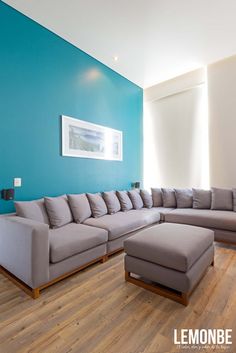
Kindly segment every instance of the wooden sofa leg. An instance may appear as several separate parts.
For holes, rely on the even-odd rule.
[[[0,267],[0,273],[1,273],[18,287],[23,290],[23,291],[34,299],[37,299],[40,295],[40,289],[38,288],[33,289],[27,285],[19,279],[12,274],[7,270],[1,266]]]
[[[127,282],[130,278],[130,272],[126,271],[125,272],[125,279]]]
[[[189,302],[189,294],[187,293],[182,293],[181,297],[182,299],[182,304],[186,306],[188,306]]]
[[[100,259],[101,263],[105,263],[108,259],[108,255],[104,255],[101,259],[101,261]]]
[[[32,298],[35,299],[39,298],[40,294],[40,292],[39,288],[34,288],[36,289],[32,289]]]

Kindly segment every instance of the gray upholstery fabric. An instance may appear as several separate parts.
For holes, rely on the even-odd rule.
[[[211,207],[211,191],[209,190],[197,189],[193,188],[193,208],[196,209],[210,209]]]
[[[117,191],[117,195],[120,202],[122,212],[123,211],[128,211],[132,209],[133,207],[132,203],[128,195],[127,191]]]
[[[11,216],[7,217],[0,217],[0,264],[22,281],[32,288],[36,288],[48,282],[49,280],[49,237],[48,233],[49,229],[48,225],[28,219],[15,216]]]
[[[162,191],[160,188],[151,188],[153,202],[153,206],[155,207],[159,207],[163,206],[163,202]]]
[[[154,209],[141,209],[139,210],[132,210],[125,212],[119,212],[115,214],[111,215],[106,215],[98,219],[91,218],[86,220],[84,224],[100,228],[106,229],[108,232],[108,239],[111,240],[115,239],[123,235],[152,224],[159,222],[160,216],[158,212]]]
[[[105,202],[103,199],[101,194],[99,193],[93,194],[87,193],[87,195],[90,205],[93,217],[96,218],[98,218],[108,213],[107,207]]]
[[[216,188],[212,187],[214,188],[211,188],[212,194],[212,198],[211,209],[214,210],[233,210],[233,194],[232,190],[228,189]]]
[[[64,196],[55,197],[51,198],[52,197],[45,197],[44,199],[46,208],[52,228],[57,228],[67,224],[73,221],[72,215],[68,202],[66,195],[62,195]]]
[[[93,248],[104,243],[108,240],[108,235],[106,230],[93,227],[86,226],[82,224],[71,223],[67,225],[62,228],[54,229],[49,231],[50,253],[50,262],[55,263],[64,260],[64,259],[92,248]]]
[[[50,263],[49,268],[49,275],[50,281],[64,274],[79,268],[80,267],[89,263],[90,262],[103,256],[106,254],[106,245],[105,243],[103,244],[95,247],[78,254],[72,256],[67,258],[66,259],[56,263]]]
[[[214,232],[215,241],[224,242],[228,242],[234,244],[236,244],[236,232],[224,230],[222,230],[211,228]]]
[[[165,215],[165,221],[167,222],[194,225],[202,227],[220,229],[225,230],[236,231],[236,214],[232,211],[207,210],[187,209],[176,209]]]
[[[193,194],[192,189],[175,189],[176,203],[177,201],[177,208],[192,208],[193,202]]]
[[[144,204],[139,192],[135,190],[132,190],[128,191],[129,198],[130,198],[134,209],[139,209],[143,208]]]
[[[143,201],[144,207],[148,208],[152,208],[153,204],[153,200],[152,197],[148,191],[144,190],[140,190],[140,195]]]
[[[109,214],[113,214],[121,210],[121,206],[118,198],[115,191],[112,191],[108,192],[103,192],[103,194],[102,195],[105,201],[108,211]]]
[[[139,229],[137,230],[129,233],[121,236],[121,237],[111,240],[108,241],[107,246],[107,252],[108,254],[114,251],[119,249],[123,249],[124,247],[124,240],[135,234],[139,231]]]
[[[44,199],[38,199],[40,200],[26,201],[15,201],[14,203],[16,211],[17,216],[30,219],[37,221],[41,223],[44,223],[49,225],[49,221],[44,202]]]
[[[166,188],[162,188],[161,191],[162,189],[163,206],[163,207],[168,208],[176,208],[177,204],[176,203],[176,198],[174,189]]]
[[[214,232],[207,229],[185,225],[173,224],[167,224],[165,223],[142,231],[128,239],[124,243],[124,247],[125,251],[128,255],[152,262],[162,266],[174,269],[183,272],[187,272],[200,256],[205,252],[207,248],[213,244],[214,238]]]
[[[67,195],[69,203],[73,216],[74,219],[76,223],[81,223],[92,215],[90,205],[88,200],[85,194],[70,194],[72,195]]]
[[[233,195],[233,211],[236,212],[236,188],[234,188],[232,189]]]
[[[191,292],[194,287],[199,281],[203,275],[205,271],[212,262],[214,258],[214,247],[210,246],[194,264],[187,272],[182,272],[178,271],[165,267],[140,259],[127,255],[125,255],[125,270],[129,272],[134,273],[142,277],[170,288],[185,293]]]
[[[155,209],[158,213],[159,211],[160,217],[160,221],[164,222],[165,220],[165,215],[173,210],[175,210],[175,208],[170,208],[158,207],[154,207],[151,209]]]

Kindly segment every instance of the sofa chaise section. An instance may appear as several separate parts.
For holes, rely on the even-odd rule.
[[[215,231],[215,240],[219,241],[230,242],[236,242],[236,212],[232,211],[217,210],[199,209],[175,209],[170,212],[165,214],[165,222],[171,223],[175,223],[186,224],[195,226],[204,227]]]

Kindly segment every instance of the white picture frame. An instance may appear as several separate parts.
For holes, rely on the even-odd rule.
[[[63,115],[61,116],[62,122],[62,156],[85,158],[101,159],[117,161],[123,161],[123,136],[122,131],[117,130],[85,121]]]

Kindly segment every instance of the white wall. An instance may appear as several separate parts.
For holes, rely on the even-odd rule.
[[[208,177],[208,124],[206,98],[205,71],[203,68],[195,71],[146,89],[144,93],[144,186],[147,188],[154,186],[175,187],[208,187],[209,182]]]
[[[234,56],[213,64],[208,67],[209,106],[210,140],[210,178],[212,186],[227,187],[236,187],[236,56]]]

